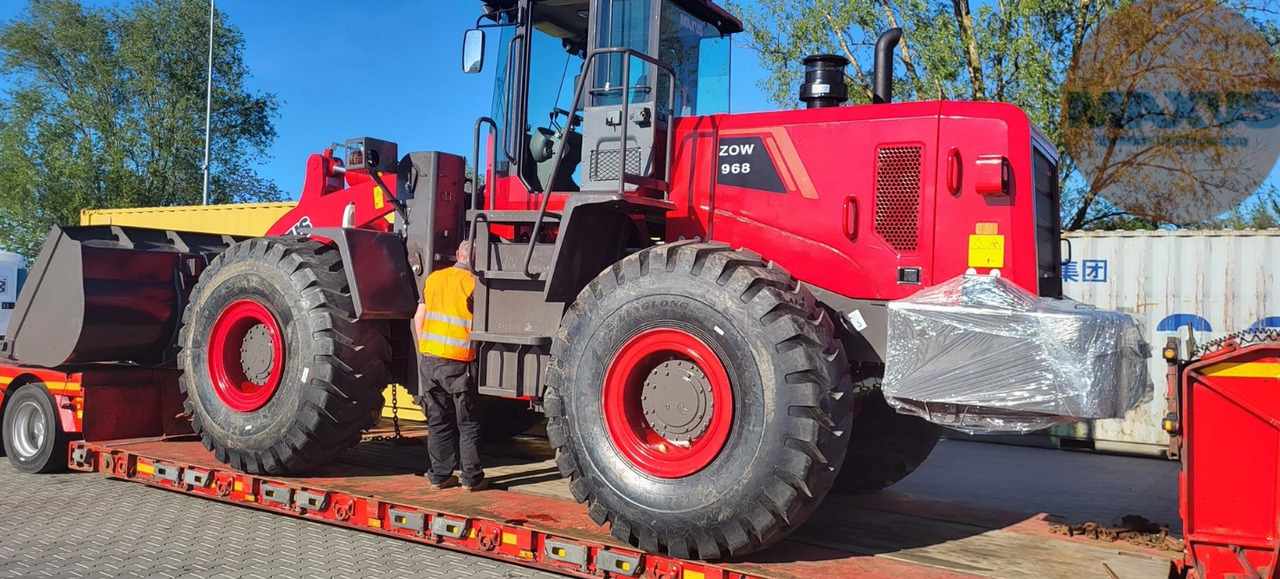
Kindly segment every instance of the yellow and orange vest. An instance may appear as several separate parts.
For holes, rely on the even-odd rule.
[[[473,316],[469,302],[474,290],[475,280],[472,272],[467,269],[455,266],[442,269],[431,273],[425,282],[423,296],[425,308],[425,317],[419,340],[419,351],[424,354],[457,361],[470,362],[475,358],[475,349],[470,339]]]

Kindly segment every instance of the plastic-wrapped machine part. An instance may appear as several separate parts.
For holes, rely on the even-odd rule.
[[[1136,315],[1099,309],[1067,299],[1040,298],[997,276],[964,275],[927,289],[906,299],[889,302],[886,372],[882,387],[886,398],[900,412],[917,415],[934,423],[970,432],[1028,432],[1067,422],[1121,417],[1154,393],[1146,362],[1152,350],[1144,338],[1143,320]]]

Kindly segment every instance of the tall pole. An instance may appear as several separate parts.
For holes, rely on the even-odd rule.
[[[203,186],[202,205],[208,205],[209,201],[210,157],[211,117],[212,79],[213,71],[214,23],[215,15],[214,0],[210,0],[208,59],[206,100],[206,127],[203,172]]]

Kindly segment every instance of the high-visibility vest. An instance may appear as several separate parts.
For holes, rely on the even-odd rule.
[[[468,269],[455,266],[439,270],[429,275],[424,286],[425,317],[419,340],[419,351],[424,354],[458,361],[469,362],[475,358],[475,350],[470,339],[473,316],[468,303],[476,284],[473,275]]]

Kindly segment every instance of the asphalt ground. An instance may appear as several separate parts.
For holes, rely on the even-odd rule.
[[[396,577],[501,578],[553,577],[546,573],[483,558],[201,499],[90,474],[23,475],[12,469],[7,460],[0,461],[0,577],[138,577],[283,578]],[[944,440],[928,461],[893,490],[923,497],[1032,513],[1045,512],[1071,522],[1115,523],[1126,514],[1137,514],[1180,530],[1177,514],[1177,463],[1160,460]]]

